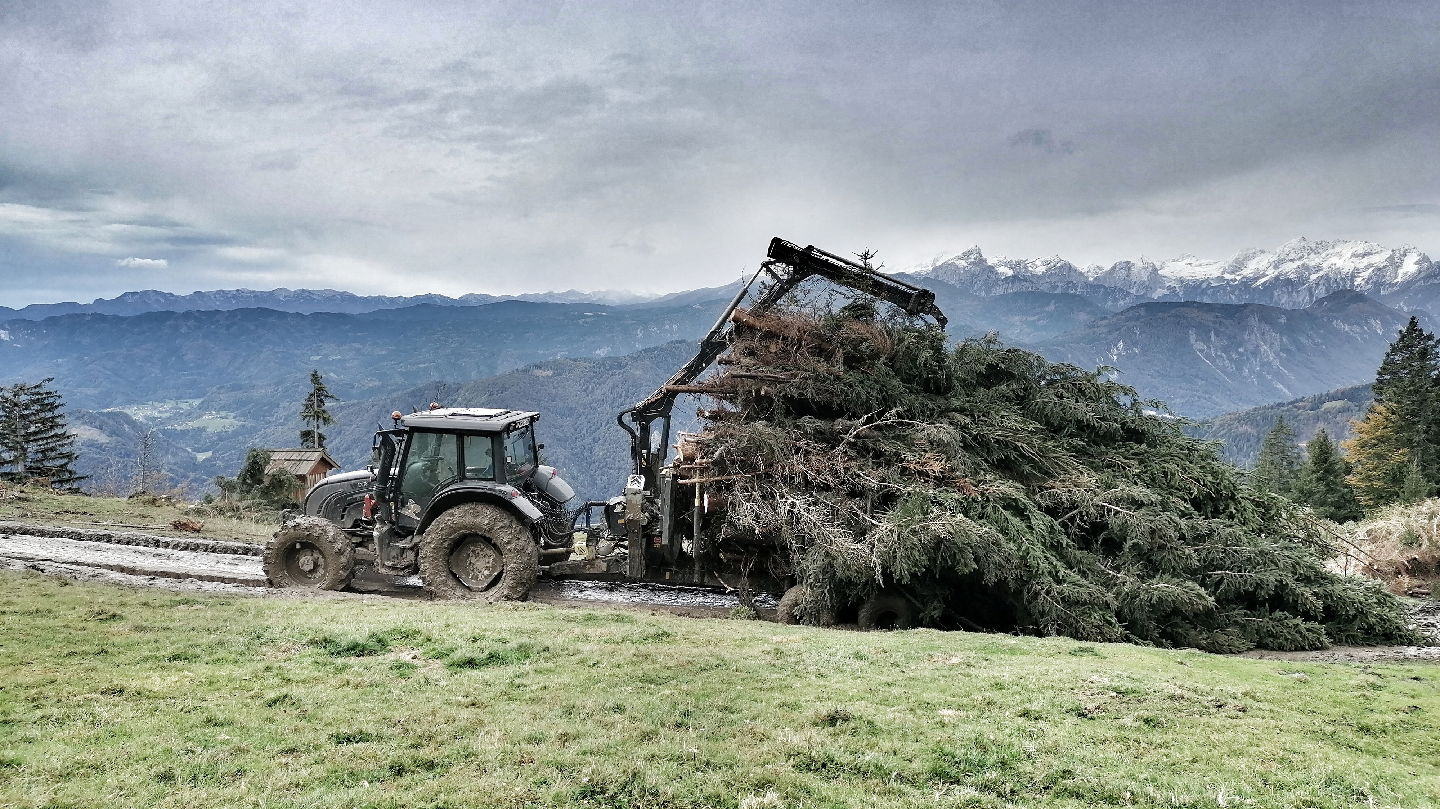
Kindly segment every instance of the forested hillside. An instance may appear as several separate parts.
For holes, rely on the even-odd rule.
[[[1370,385],[1366,384],[1222,415],[1196,425],[1189,431],[1200,438],[1222,442],[1221,453],[1233,463],[1246,468],[1253,465],[1265,436],[1282,416],[1293,431],[1298,442],[1305,443],[1320,429],[1325,429],[1336,442],[1350,438],[1352,421],[1363,417],[1373,398]]]

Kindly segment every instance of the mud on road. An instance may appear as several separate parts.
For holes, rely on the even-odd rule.
[[[176,538],[149,534],[0,522],[0,570],[27,570],[78,580],[189,591],[268,597],[347,598],[379,595],[417,599],[429,598],[417,577],[382,577],[362,566],[347,592],[303,591],[270,588],[261,568],[259,545],[206,538]],[[736,593],[697,588],[633,583],[543,579],[531,592],[531,601],[563,606],[601,606],[666,612],[693,617],[724,617],[741,604]],[[1414,662],[1440,663],[1440,602],[1429,600],[1415,604],[1414,625],[1431,638],[1431,645],[1386,647],[1333,647],[1324,650],[1299,652],[1251,651],[1242,656],[1268,660],[1345,663]],[[761,593],[754,596],[754,605],[764,615],[775,608],[774,596]]]

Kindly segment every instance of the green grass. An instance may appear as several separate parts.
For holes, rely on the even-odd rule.
[[[0,484],[0,519],[48,525],[103,528],[111,530],[143,530],[170,535],[195,536],[170,529],[171,522],[180,517],[199,519],[204,523],[203,536],[249,542],[263,543],[271,537],[278,526],[270,514],[262,522],[213,516],[194,517],[185,513],[183,505],[157,505],[138,500],[66,493],[39,486],[18,486]]]
[[[36,575],[0,574],[0,807],[886,807],[1121,806],[1194,807],[1420,807],[1434,805],[1440,787],[1440,667],[1294,664],[1071,641],[928,631],[866,634],[761,623],[519,604],[497,607],[381,599],[226,599],[64,583]]]

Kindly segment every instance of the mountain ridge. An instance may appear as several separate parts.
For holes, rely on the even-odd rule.
[[[1058,256],[1039,259],[987,258],[978,246],[906,271],[908,276],[934,279],[986,295],[1018,291],[1072,292],[1129,304],[1147,300],[1190,300],[1215,303],[1260,303],[1298,309],[1339,290],[1353,289],[1391,304],[1433,309],[1440,300],[1440,266],[1412,245],[1390,248],[1364,240],[1309,240],[1301,236],[1273,250],[1247,249],[1224,261],[1184,256],[1163,262],[1122,260],[1109,265],[1077,265]]]

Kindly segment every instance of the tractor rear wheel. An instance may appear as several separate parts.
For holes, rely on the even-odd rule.
[[[286,522],[268,543],[262,555],[262,568],[272,587],[324,590],[341,590],[349,584],[354,575],[355,559],[353,543],[331,523],[321,518],[305,517]]]
[[[475,600],[490,602],[524,599],[536,580],[539,572],[539,549],[530,531],[514,514],[503,508],[489,504],[467,503],[449,509],[432,522],[422,535],[419,548],[419,564],[421,579],[426,589],[437,598]]]

